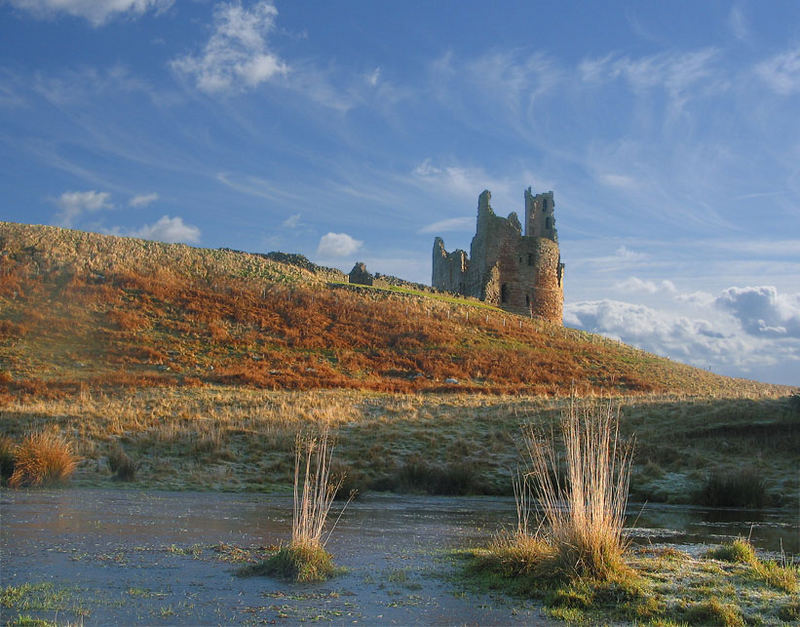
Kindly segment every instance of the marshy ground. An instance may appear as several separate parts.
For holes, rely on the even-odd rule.
[[[292,500],[290,496],[70,488],[57,490],[1,491],[3,519],[0,543],[3,565],[0,610],[4,624],[29,617],[57,623],[105,624],[109,623],[200,624],[322,621],[340,623],[498,624],[552,622],[555,616],[544,612],[541,603],[482,588],[462,576],[465,551],[484,545],[498,530],[515,525],[514,501],[507,497],[444,497],[373,495],[349,505],[328,544],[342,573],[325,583],[295,584],[268,577],[237,577],[238,568],[271,555],[290,536]],[[722,603],[735,603],[743,616],[778,625],[791,609],[792,596],[751,577],[744,566],[701,557],[712,546],[749,533],[762,554],[775,556],[781,546],[795,552],[800,525],[792,512],[707,510],[691,506],[631,506],[632,561],[651,582],[653,593],[663,604],[702,603],[715,596]],[[573,608],[563,618],[583,616],[583,610]]]

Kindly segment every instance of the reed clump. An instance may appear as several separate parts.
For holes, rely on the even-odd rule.
[[[13,488],[46,485],[63,482],[71,476],[77,467],[77,459],[73,451],[71,443],[61,436],[51,432],[39,432],[28,435],[15,449],[13,473],[9,479],[9,486]]]
[[[291,542],[266,561],[246,568],[240,574],[258,574],[273,575],[299,582],[324,581],[336,573],[331,554],[324,548],[338,518],[325,536],[325,527],[332,504],[344,478],[332,481],[330,476],[333,447],[329,429],[325,427],[317,437],[298,435],[296,439],[292,529]],[[341,509],[339,516],[349,501]]]
[[[560,472],[556,438],[551,432],[548,436],[530,426],[524,436],[531,465],[517,490],[518,494],[529,492],[537,500],[542,511],[540,523],[535,533],[553,548],[554,557],[549,566],[569,578],[586,576],[607,581],[627,569],[622,558],[627,545],[622,534],[630,480],[632,445],[623,442],[620,436],[618,414],[610,404],[579,408],[573,401],[560,422],[564,448],[564,473]],[[524,536],[529,535],[528,522],[532,499],[527,498],[519,531]]]
[[[559,439],[553,431],[546,433],[529,426],[524,433],[529,465],[517,475],[514,484],[518,515],[517,531],[497,538],[485,553],[476,555],[479,568],[507,578],[528,577],[533,593],[547,580],[557,587],[561,583],[589,582],[596,587],[612,584],[635,595],[639,594],[635,574],[625,563],[623,558],[627,545],[622,533],[630,478],[632,445],[621,441],[618,414],[610,404],[578,407],[573,401],[562,415],[560,439],[563,443],[563,471],[559,462]]]

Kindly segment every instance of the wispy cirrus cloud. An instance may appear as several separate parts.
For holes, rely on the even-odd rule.
[[[7,0],[12,6],[26,11],[38,18],[48,19],[64,14],[85,19],[96,27],[102,26],[115,17],[122,16],[138,17],[149,11],[160,13],[171,7],[175,0]]]
[[[420,234],[433,234],[438,233],[459,231],[457,232],[472,231],[475,229],[475,217],[466,216],[441,220],[427,225],[416,231]]]
[[[159,199],[159,195],[156,193],[145,194],[137,195],[133,197],[128,201],[128,205],[135,208],[146,207],[155,202]]]
[[[619,56],[611,54],[598,58],[584,59],[578,66],[579,75],[585,83],[601,83],[620,79],[625,80],[634,92],[641,93],[648,90],[661,89],[667,94],[671,107],[675,111],[681,109],[686,102],[707,90],[712,90],[715,94],[726,88],[727,82],[722,79],[716,67],[720,52],[712,47],[695,51],[666,52],[642,57]]]
[[[790,95],[800,91],[800,47],[778,54],[758,64],[755,69],[757,75],[775,92],[782,95]]]
[[[747,19],[741,6],[733,6],[728,15],[728,25],[735,38],[741,41],[746,41],[750,36],[750,28]]]
[[[301,223],[301,213],[296,213],[289,216],[282,221],[281,225],[285,228],[291,229],[295,229],[299,227]]]
[[[176,71],[191,78],[200,90],[210,93],[237,91],[251,89],[274,78],[288,73],[289,67],[269,46],[268,38],[275,28],[275,22],[278,12],[271,1],[261,0],[248,8],[234,2],[217,4],[214,9],[213,32],[201,52],[173,59],[170,65]]]
[[[478,195],[483,189],[489,189],[494,196],[505,197],[509,195],[511,185],[507,179],[498,178],[491,175],[482,168],[456,165],[435,165],[431,158],[427,158],[415,166],[412,172],[412,181],[417,184],[421,184],[442,194],[454,194],[460,197],[474,199],[476,203]]]

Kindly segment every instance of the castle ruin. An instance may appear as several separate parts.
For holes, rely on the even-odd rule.
[[[513,212],[506,218],[496,216],[490,204],[491,194],[487,189],[479,195],[476,235],[472,239],[469,256],[464,250],[446,251],[442,238],[436,236],[433,247],[432,286],[438,289],[477,298],[510,312],[538,317],[561,324],[563,320],[563,287],[564,265],[561,261],[555,225],[553,191],[533,195],[530,186],[524,193],[525,211],[524,234],[517,214]]]

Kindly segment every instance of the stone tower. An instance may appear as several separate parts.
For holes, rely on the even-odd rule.
[[[555,224],[553,191],[534,195],[529,187],[524,193],[525,212],[524,231],[516,213],[511,213],[506,219],[495,215],[490,203],[491,194],[487,189],[479,195],[476,235],[472,239],[469,256],[462,249],[448,253],[441,238],[435,238],[433,250],[432,284],[435,288],[477,298],[511,312],[538,317],[562,324],[563,316],[563,287],[564,265],[561,261]]]

